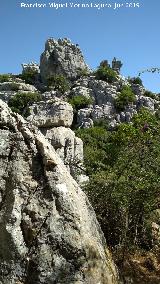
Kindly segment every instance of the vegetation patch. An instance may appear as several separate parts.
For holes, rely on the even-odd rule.
[[[128,106],[130,104],[135,102],[136,101],[136,97],[131,88],[132,87],[126,86],[125,85],[122,89],[122,91],[120,92],[115,100],[115,107],[117,111],[123,111],[127,105]]]
[[[92,98],[88,98],[82,95],[77,95],[79,96],[75,96],[69,99],[68,100],[68,101],[72,106],[75,112],[76,112],[80,109],[88,107],[89,105],[93,103],[93,99]]]
[[[82,139],[84,143],[84,158],[87,175],[88,174],[91,181],[84,188],[95,210],[108,244],[116,254],[119,248],[119,260],[121,264],[124,259],[124,254],[129,251],[134,252],[138,250],[143,250],[147,251],[151,250],[154,242],[152,236],[151,217],[154,211],[159,208],[159,196],[160,190],[159,186],[160,178],[160,145],[159,141],[160,131],[160,120],[144,108],[139,113],[133,117],[132,124],[128,124],[122,123],[116,130],[111,132],[106,130],[105,126],[98,126],[88,129],[80,129],[76,131],[76,135]]]
[[[9,86],[11,90],[16,92],[17,91],[19,90],[19,84],[15,82],[11,82],[11,84]]]
[[[66,78],[62,75],[54,75],[50,76],[47,80],[47,84],[48,88],[56,91],[61,91],[59,92],[64,93],[69,90],[69,84]]]
[[[82,68],[84,69],[80,68],[78,70],[78,78],[83,77],[87,77],[89,74],[89,70],[88,72],[87,68]]]
[[[29,106],[33,104],[35,102],[37,102],[41,100],[41,95],[37,93],[18,93],[10,99],[8,103],[8,105],[12,110],[12,111],[20,114],[26,117],[30,114],[29,111]]]
[[[140,77],[132,77],[134,78],[130,78],[128,79],[129,83],[133,84],[137,84],[141,86],[143,86],[143,83]]]
[[[8,82],[10,80],[11,76],[8,74],[0,74],[0,83]]]
[[[19,79],[20,78],[25,81],[26,84],[34,84],[35,81],[38,74],[38,72],[37,71],[29,70],[31,71],[26,71],[23,73],[19,75]]]
[[[105,81],[109,83],[114,83],[117,79],[117,73],[109,67],[104,65],[105,66],[101,66],[96,70],[95,75],[97,80],[101,80]]]
[[[158,99],[156,95],[152,92],[147,90],[146,92],[145,90],[144,96],[149,97],[153,99]]]

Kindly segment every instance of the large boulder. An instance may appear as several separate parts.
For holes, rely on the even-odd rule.
[[[73,110],[72,106],[68,103],[55,98],[56,99],[49,100],[45,102],[46,101],[43,101],[36,103],[29,107],[30,114],[27,118],[27,120],[31,122],[38,127],[42,127],[46,128],[56,126],[61,126],[70,127],[72,123],[73,119]]]
[[[56,153],[53,147],[37,129],[26,122],[22,117],[11,112],[5,103],[0,100],[0,179],[1,183],[0,196],[0,284],[53,284],[118,284],[116,270],[109,253],[106,249],[106,244],[94,212],[85,195],[78,185],[68,172],[62,161]]]
[[[51,75],[59,74],[63,75],[69,79],[74,79],[80,74],[81,70],[85,70],[84,69],[89,71],[89,69],[85,62],[81,51],[78,45],[73,45],[69,39],[60,39],[56,40],[51,38],[46,41],[45,47],[45,51],[42,54],[40,60],[40,72],[43,82],[46,82],[47,78],[53,76]]]

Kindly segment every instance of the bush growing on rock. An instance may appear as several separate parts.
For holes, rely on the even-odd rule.
[[[13,111],[18,113],[26,117],[29,115],[29,111],[28,107],[35,102],[37,102],[41,100],[41,95],[37,93],[18,93],[10,99],[8,103],[8,105],[12,110]]]
[[[59,92],[64,93],[69,90],[69,84],[66,78],[62,75],[54,75],[50,76],[47,80],[47,85],[49,89],[52,89],[56,91],[61,91]]]
[[[107,168],[106,167],[106,160],[107,158],[105,148],[106,150],[106,144],[108,140],[108,133],[106,130],[106,125],[104,124],[100,126],[95,126],[91,128],[87,129],[80,129],[76,130],[76,136],[80,137],[83,140],[84,144],[84,158],[86,170],[87,175],[91,176],[92,174],[93,173],[99,170]]]
[[[144,92],[144,96],[149,97],[153,99],[157,99],[157,96],[152,92],[147,90]]]
[[[7,82],[10,80],[11,76],[8,74],[0,74],[0,83]]]
[[[117,110],[118,111],[123,111],[127,105],[128,106],[130,104],[135,102],[136,100],[135,94],[134,94],[132,90],[129,86],[125,86],[121,89],[123,90],[120,92],[115,100],[115,107]]]
[[[85,77],[89,75],[89,70],[88,72],[87,68],[83,68],[85,69],[78,69],[78,77],[80,78],[81,77]]]
[[[93,99],[91,98],[86,98],[86,97],[82,95],[77,95],[79,96],[75,96],[69,99],[68,101],[72,106],[75,112],[82,108],[86,108],[87,107],[91,104],[93,103]]]
[[[38,74],[39,73],[33,70],[29,70],[31,71],[26,71],[20,75],[18,76],[23,80],[24,80],[26,84],[34,84],[36,77]]]
[[[115,82],[117,77],[117,73],[109,67],[104,65],[105,66],[101,66],[96,70],[95,75],[97,80],[101,80],[105,81],[109,83],[111,83]]]
[[[19,84],[15,82],[13,82],[10,84],[10,88],[12,91],[16,91],[15,92],[19,90]]]
[[[103,127],[94,127],[90,129],[80,129],[75,133],[84,141],[84,156],[85,164],[90,180],[85,189],[93,205],[102,228],[108,243],[115,251],[118,245],[123,254],[127,251],[143,248],[147,250],[151,249],[153,245],[151,231],[151,216],[155,209],[159,209],[159,180],[160,146],[159,142],[160,128],[160,121],[155,116],[143,108],[133,119],[132,124],[128,124],[122,123],[116,131],[110,132]]]
[[[140,77],[132,77],[134,78],[129,78],[129,80],[128,81],[132,84],[137,84],[143,86],[143,85],[142,81]]]

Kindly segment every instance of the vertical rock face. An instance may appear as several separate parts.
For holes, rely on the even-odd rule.
[[[31,126],[20,116],[12,113],[5,103],[0,100],[0,185],[0,271],[0,284],[60,284],[64,283],[69,284],[117,284],[117,279],[116,270],[109,254],[105,248],[106,244],[96,219],[94,212],[85,195],[71,176],[52,146],[47,142],[42,134],[35,127]]]
[[[63,75],[69,79],[75,79],[79,74],[80,70],[84,70],[84,69],[89,71],[89,69],[85,62],[81,51],[78,45],[75,45],[70,42],[70,40],[66,39],[61,39],[57,40],[50,38],[52,39],[48,39],[45,45],[45,50],[42,54],[40,60],[40,69],[41,77],[44,82],[46,82],[47,78],[55,74],[59,74]]]

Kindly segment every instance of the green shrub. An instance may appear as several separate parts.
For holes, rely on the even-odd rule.
[[[105,151],[106,147],[106,143],[108,138],[108,133],[104,125],[102,126],[95,126],[91,128],[87,129],[79,129],[75,131],[76,135],[77,136],[83,140],[84,144],[84,158],[86,170],[87,174],[90,176],[96,171],[98,171],[98,169],[105,169],[106,158],[107,159],[108,158]]]
[[[29,111],[28,107],[35,102],[37,102],[41,100],[41,95],[37,93],[18,93],[10,99],[8,103],[8,105],[12,110],[13,111],[18,113],[26,117],[29,115]]]
[[[47,85],[49,89],[51,89],[59,91],[62,93],[64,93],[69,90],[69,84],[66,78],[62,75],[54,75],[50,76],[47,80]]]
[[[150,91],[145,91],[144,96],[149,97],[153,99],[157,99],[157,96],[155,94]]]
[[[89,75],[89,71],[85,68],[83,69],[78,69],[78,77],[85,77]]]
[[[31,71],[26,71],[20,75],[18,76],[23,80],[24,80],[26,84],[34,84],[36,77],[38,74],[38,72],[34,71],[29,70]]]
[[[101,66],[96,70],[95,75],[97,80],[101,80],[105,81],[109,83],[111,83],[115,82],[117,77],[117,73],[109,67],[108,67],[104,65],[105,66]]]
[[[101,127],[107,130],[109,129],[109,123],[107,118],[98,118],[100,119],[96,119],[94,122],[94,126]]]
[[[151,216],[157,207],[159,209],[159,182],[160,146],[159,142],[160,130],[160,123],[153,114],[143,108],[138,114],[134,116],[132,124],[121,124],[116,131],[110,132],[102,127],[95,127],[88,129],[80,129],[76,131],[76,135],[80,137],[84,143],[84,156],[85,164],[90,180],[85,190],[94,208],[108,243],[115,250],[117,246],[124,251],[143,248],[148,250],[152,248],[152,235],[148,233],[151,228]]]
[[[128,81],[133,84],[137,84],[143,86],[143,85],[142,81],[140,77],[132,77],[134,78],[129,78]]]
[[[68,101],[72,106],[75,111],[77,111],[82,108],[85,108],[89,105],[93,103],[93,99],[91,98],[86,98],[86,97],[82,95],[77,95],[79,96],[75,96],[69,99]]]
[[[8,74],[1,74],[0,77],[0,83],[7,82],[10,80],[11,76]]]
[[[117,110],[118,111],[123,111],[127,105],[131,104],[129,103],[133,103],[137,100],[136,99],[135,95],[132,90],[129,86],[125,86],[121,89],[123,90],[120,92],[115,100],[115,107]]]
[[[18,91],[19,89],[19,84],[15,82],[11,82],[10,87],[12,91]]]

